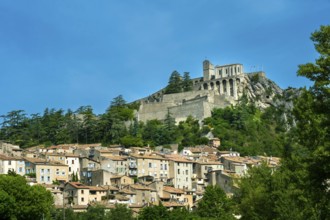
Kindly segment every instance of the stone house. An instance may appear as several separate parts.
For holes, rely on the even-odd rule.
[[[140,184],[132,184],[127,186],[128,187],[126,188],[135,193],[135,199],[134,203],[141,204],[158,204],[157,190],[156,192],[156,190],[144,185]]]
[[[142,154],[144,155],[136,154],[131,154],[130,157],[135,159],[129,159],[129,166],[131,167],[135,166],[137,168],[130,168],[130,170],[135,171],[136,171],[137,175],[137,177],[146,176],[152,176],[157,180],[161,180],[165,181],[168,179],[169,175],[169,166],[168,159],[163,156],[154,153],[152,154]]]
[[[66,182],[64,186],[64,199],[65,205],[71,205],[69,204],[78,205],[87,205],[93,202],[101,202],[103,198],[104,199],[106,198],[108,191],[107,189],[102,187],[96,186],[87,186],[79,182]]]
[[[100,164],[102,169],[106,170],[115,175],[127,175],[128,173],[128,166],[127,157],[117,156],[107,155],[109,156],[104,156],[100,157]]]
[[[115,186],[119,188],[120,189],[121,189],[126,186],[129,185],[134,184],[134,179],[130,177],[123,175],[121,176],[112,176],[110,179],[112,187],[113,186]]]
[[[177,202],[181,204],[186,207],[192,207],[193,203],[193,197],[191,193],[188,193],[184,190],[168,186],[164,186],[163,189],[163,201],[165,197],[166,198],[169,198],[168,201]]]
[[[36,182],[39,183],[52,184],[54,180],[55,181],[66,182],[69,180],[68,170],[68,166],[64,164],[56,162],[52,162],[39,159],[35,158],[24,158],[25,162],[26,172],[27,174],[31,173],[35,173]]]
[[[186,159],[178,155],[167,155],[167,157],[169,161],[169,177],[171,181],[167,181],[170,183],[176,188],[191,190],[192,188],[192,178],[191,180],[193,173],[193,161],[189,160]]]
[[[22,158],[18,157],[11,157],[1,154],[0,155],[0,174],[7,174],[9,170],[14,171],[18,174],[22,176],[26,175],[25,174],[25,162]]]

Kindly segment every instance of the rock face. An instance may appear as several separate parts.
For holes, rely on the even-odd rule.
[[[272,105],[275,106],[283,105],[283,100],[278,98],[286,94],[283,90],[272,81],[267,79],[264,72],[245,73],[242,64],[234,64],[219,66],[215,66],[206,60],[203,63],[203,77],[192,79],[193,87],[193,91],[171,94],[165,94],[163,89],[145,98],[138,100],[141,103],[139,111],[137,113],[138,120],[146,122],[148,120],[155,119],[164,120],[169,112],[175,118],[176,122],[183,121],[190,115],[201,121],[205,118],[211,116],[213,108],[224,108],[224,107],[237,104],[242,97],[246,97],[249,102],[253,102],[259,108],[264,109]],[[292,109],[292,102],[287,107]]]

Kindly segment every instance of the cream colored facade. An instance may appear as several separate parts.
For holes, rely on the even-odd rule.
[[[86,186],[80,183],[76,182],[69,182],[65,184],[64,191],[64,201],[65,205],[85,205],[87,206],[89,202],[89,190],[88,186]]]
[[[47,163],[35,164],[36,181],[39,183],[52,184],[54,180],[55,181],[61,181],[65,182],[69,181],[68,170],[68,166],[63,164],[57,163],[52,162],[54,163],[45,162]]]
[[[22,176],[25,175],[25,164],[24,160],[17,157],[9,157],[4,155],[0,155],[0,174],[7,174],[9,170],[14,171],[18,174]]]
[[[76,205],[87,205],[92,202],[98,202],[102,201],[102,197],[106,196],[107,194],[107,189],[103,188],[104,187],[92,186],[87,186],[81,183],[77,182],[69,182],[65,184],[64,191],[64,196],[65,194],[64,200],[66,205],[71,205],[69,204]]]
[[[169,177],[169,163],[167,158],[160,156],[156,154],[149,154],[141,155],[134,154],[130,155],[136,159],[137,173],[137,177],[147,176],[151,176],[155,178],[157,180],[162,180],[166,181]]]
[[[80,169],[79,156],[69,153],[48,153],[43,156],[45,157],[47,161],[51,161],[60,163],[68,165],[69,169],[69,179],[71,179],[72,174],[78,174],[78,179],[80,179]]]
[[[169,158],[169,172],[170,176],[168,177],[172,178],[172,182],[174,187],[176,188],[190,190],[192,189],[192,182],[193,166],[193,162],[185,159],[177,157],[172,157],[174,158]]]

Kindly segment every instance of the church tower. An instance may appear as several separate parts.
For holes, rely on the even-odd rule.
[[[204,81],[212,80],[211,79],[215,77],[214,67],[212,63],[209,62],[211,61],[205,60],[204,59],[203,66],[203,77]]]

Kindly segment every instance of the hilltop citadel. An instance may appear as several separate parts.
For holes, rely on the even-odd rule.
[[[165,88],[143,99],[139,100],[141,103],[140,108],[137,114],[138,120],[145,122],[152,119],[164,120],[169,111],[177,122],[185,120],[190,115],[199,120],[206,118],[211,116],[211,111],[215,108],[223,108],[230,105],[235,105],[242,96],[248,84],[250,84],[249,76],[256,75],[265,78],[265,73],[261,71],[250,73],[245,73],[244,68],[242,64],[216,65],[215,67],[210,61],[206,60],[203,63],[203,77],[192,79],[193,85],[193,91],[171,94],[165,94]]]

